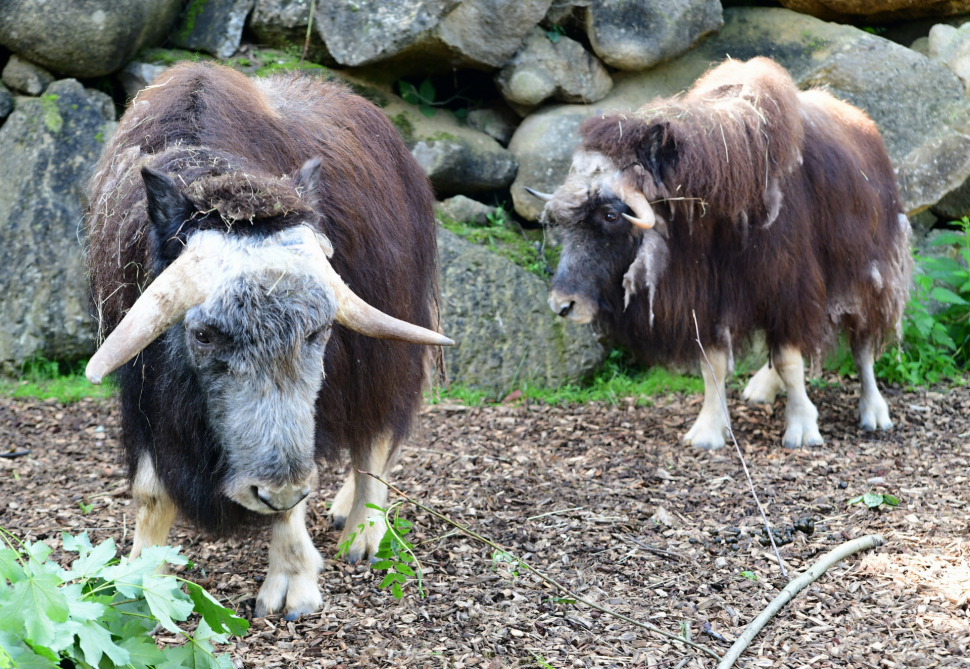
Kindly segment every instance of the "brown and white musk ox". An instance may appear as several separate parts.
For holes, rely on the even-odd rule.
[[[728,61],[705,74],[685,95],[650,102],[635,113],[600,116],[585,122],[569,176],[553,195],[534,194],[547,200],[542,219],[561,230],[562,254],[548,301],[553,312],[581,323],[594,322],[645,363],[689,363],[699,358],[692,312],[696,312],[702,342],[713,365],[717,383],[704,363],[705,399],[699,416],[683,442],[710,449],[723,447],[728,423],[717,396],[733,366],[733,348],[758,330],[763,331],[770,353],[769,361],[749,382],[742,396],[749,401],[771,402],[780,390],[787,390],[785,447],[821,445],[816,410],[805,391],[803,355],[820,356],[841,329],[847,334],[861,381],[860,422],[864,430],[892,428],[887,404],[878,391],[872,362],[887,332],[898,331],[911,280],[910,225],[902,209],[891,164],[877,129],[864,113],[820,90],[798,91],[789,75],[770,59],[756,58],[746,62]]]
[[[450,344],[436,330],[436,252],[432,192],[422,171],[382,112],[342,86],[292,74],[256,80],[217,65],[182,64],[168,70],[131,102],[92,179],[86,228],[93,299],[106,339],[87,368],[93,383],[116,368],[122,415],[122,435],[137,512],[132,557],[149,545],[164,544],[176,513],[217,536],[272,524],[268,573],[257,597],[256,615],[285,610],[290,619],[322,605],[316,577],[323,563],[305,527],[306,497],[315,486],[318,461],[350,451],[353,469],[330,509],[335,522],[344,526],[343,540],[372,514],[364,505],[385,503],[387,489],[355,469],[385,474],[421,403],[428,348],[417,344]],[[374,553],[384,529],[378,523],[357,535],[348,555],[353,562]]]

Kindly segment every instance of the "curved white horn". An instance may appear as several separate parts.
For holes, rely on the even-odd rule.
[[[452,346],[454,341],[436,332],[395,318],[370,305],[354,293],[336,272],[329,261],[327,251],[331,249],[329,241],[317,235],[317,258],[324,280],[334,291],[337,303],[336,321],[348,328],[363,335],[381,339],[388,339],[423,345]]]
[[[622,214],[626,219],[636,226],[643,229],[652,229],[656,223],[656,218],[652,208],[643,193],[638,190],[630,189],[623,189],[621,198],[625,204],[631,208],[634,212],[635,216],[631,216],[626,213]]]
[[[180,256],[154,280],[136,301],[120,323],[101,345],[86,367],[86,377],[93,384],[100,384],[104,377],[129,361],[169,328],[182,319],[189,309],[205,301],[211,286],[211,262],[198,252],[187,251]]]
[[[554,196],[552,194],[544,193],[540,192],[528,187],[523,188],[530,194],[542,200],[547,202],[552,200]]]

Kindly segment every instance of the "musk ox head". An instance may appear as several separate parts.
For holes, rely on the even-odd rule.
[[[183,192],[169,176],[144,168],[148,213],[156,239],[156,276],[88,364],[87,377],[93,384],[134,357],[157,337],[164,337],[167,365],[193,376],[202,396],[209,428],[221,447],[222,494],[248,509],[265,514],[287,511],[301,501],[316,483],[315,428],[316,399],[323,379],[323,358],[334,322],[365,335],[422,344],[448,345],[450,340],[434,332],[394,319],[363,302],[339,277],[328,260],[334,252],[327,238],[317,232],[318,214],[304,203],[313,201],[309,190],[318,178],[316,165],[309,162],[293,180],[255,181],[247,175],[237,176],[235,186],[230,174],[191,184]],[[277,216],[284,209],[297,214],[287,227],[268,228],[264,234],[242,234],[233,230],[234,222],[246,217]],[[214,212],[227,224],[220,229],[191,229],[193,217]],[[249,184],[249,200],[235,202],[241,181]]]
[[[564,184],[550,195],[529,191],[547,201],[541,217],[543,224],[558,224],[562,243],[561,255],[548,300],[550,308],[558,315],[580,323],[593,322],[618,290],[624,275],[632,266],[642,241],[666,233],[666,224],[654,210],[642,189],[642,168],[635,166],[625,170],[602,153],[580,149],[574,155],[570,172]]]

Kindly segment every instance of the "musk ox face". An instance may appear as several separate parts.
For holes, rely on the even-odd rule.
[[[652,227],[656,215],[642,194],[630,186],[627,177],[603,154],[580,150],[575,154],[569,176],[561,187],[551,196],[536,195],[547,200],[541,219],[544,224],[559,226],[562,245],[560,261],[552,282],[548,303],[554,313],[579,323],[590,323],[612,304],[622,299],[622,278],[634,259],[645,228]]]
[[[255,512],[272,513],[290,509],[307,495],[315,483],[315,404],[323,376],[323,357],[336,313],[336,297],[308,261],[286,249],[291,230],[267,240],[231,239],[211,231],[197,234],[223,237],[209,240],[212,245],[222,245],[224,259],[221,275],[212,277],[214,289],[205,301],[186,312],[182,328],[174,327],[169,340],[171,356],[190,364],[203,391],[209,426],[222,447],[225,478],[223,493],[238,503]]]

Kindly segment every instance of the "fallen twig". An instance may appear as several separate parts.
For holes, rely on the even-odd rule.
[[[647,545],[631,537],[624,537],[624,539],[634,544],[642,549],[662,556],[669,557],[681,560],[689,560],[681,554],[657,548]]]
[[[714,380],[714,385],[724,412],[728,431],[734,444],[753,497],[760,512],[765,526],[765,531],[770,541],[783,578],[787,578],[787,572],[775,541],[765,512],[758,497],[744,458],[733,431],[725,399],[721,394],[714,368],[707,356],[700,339],[699,328],[696,317],[696,312],[692,311],[693,318],[695,325],[696,341],[707,364]]]
[[[583,598],[558,582],[530,565],[521,559],[512,555],[510,551],[433,509],[416,500],[375,474],[361,470],[356,470],[360,473],[371,477],[383,484],[416,507],[454,527],[463,534],[513,558],[517,564],[533,574],[541,580],[573,599],[603,613],[633,625],[686,645],[704,653],[716,660],[721,660],[720,656],[709,648],[695,643],[686,638],[674,635],[648,623],[637,621]]]
[[[747,627],[718,664],[716,669],[729,669],[760,631],[779,610],[793,599],[796,594],[813,582],[835,563],[858,552],[882,545],[886,542],[881,535],[868,535],[840,545],[823,556],[801,575],[791,581]]]
[[[18,451],[4,453],[0,453],[0,458],[5,458],[12,459],[28,455],[32,452],[29,450],[20,450]]]
[[[308,23],[304,47],[299,61],[300,65],[305,59],[309,48],[313,23],[314,8],[317,0],[311,0],[310,3]]]

